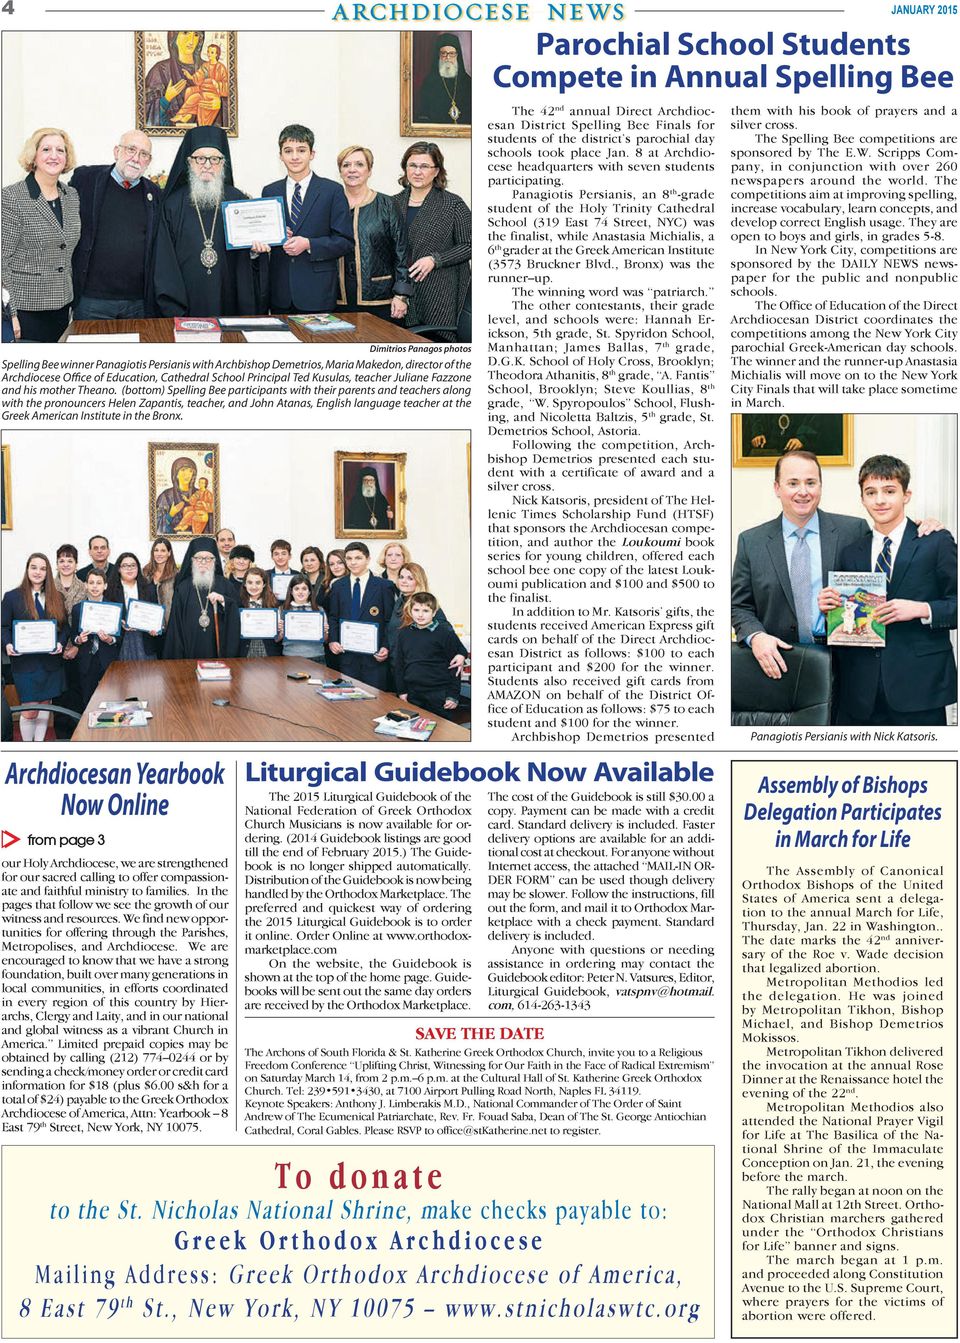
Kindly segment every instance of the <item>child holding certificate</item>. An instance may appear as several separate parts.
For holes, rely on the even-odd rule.
[[[278,602],[267,582],[265,572],[255,565],[247,569],[239,599],[240,613],[240,656],[246,658],[259,658],[282,655],[281,643],[282,637],[278,615]],[[246,629],[254,630],[258,620],[245,615],[246,611],[275,613],[271,624],[275,623],[275,635],[253,633],[245,634]]]
[[[304,573],[296,573],[291,578],[283,605],[284,630],[283,641],[283,656],[298,656],[323,664],[324,617],[312,595],[310,581]]]
[[[65,682],[62,656],[66,616],[63,600],[54,583],[50,562],[41,552],[29,555],[21,584],[4,595],[2,601],[2,642],[11,661],[13,680],[21,703],[31,702],[50,703],[64,690]],[[27,711],[20,716],[20,734],[23,741],[44,740],[49,722],[49,710]],[[28,622],[38,622],[35,630],[29,627]]]
[[[369,572],[369,549],[363,541],[352,541],[344,550],[348,573],[331,586],[327,608],[330,649],[339,659],[341,672],[378,689],[385,689],[387,682],[386,662],[389,654],[386,636],[386,627],[394,606],[396,591],[391,582]]]
[[[118,605],[104,603],[106,580],[102,573],[92,569],[85,580],[86,593],[84,599],[76,604],[71,615],[71,642],[77,649],[75,665],[82,705],[87,706],[108,667],[119,655],[121,634]],[[102,619],[97,621],[98,607],[103,607]]]
[[[106,594],[106,599],[122,602],[124,609],[122,633],[119,655],[121,661],[151,661],[157,659],[164,614],[159,600],[156,585],[144,576],[138,557],[130,552],[124,552],[117,559],[117,577]],[[136,622],[131,619],[131,603],[147,605],[135,608],[139,611],[157,607],[152,615],[153,625],[149,628],[144,627],[138,615]]]

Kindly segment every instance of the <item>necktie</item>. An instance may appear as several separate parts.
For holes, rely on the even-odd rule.
[[[889,584],[891,574],[891,564],[892,542],[891,537],[885,537],[875,565],[875,572],[883,574]]]
[[[302,200],[301,185],[298,181],[295,185],[292,199],[290,216],[292,229],[295,234],[296,232],[302,212]]]
[[[129,180],[124,180],[122,184],[123,189],[127,190],[131,189],[133,184]]]
[[[361,592],[359,578],[354,578],[351,597],[351,620],[359,620],[361,613]]]
[[[798,643],[809,644],[813,642],[811,613],[811,571],[810,552],[806,542],[807,530],[796,531],[796,541],[791,558],[790,575],[798,624]]]

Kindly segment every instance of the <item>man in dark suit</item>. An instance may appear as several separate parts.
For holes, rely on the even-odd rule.
[[[349,575],[336,580],[330,589],[328,609],[329,630],[328,641],[330,650],[340,657],[340,671],[379,689],[386,688],[388,651],[386,629],[397,593],[391,582],[369,573],[369,549],[364,543],[355,541],[345,547],[345,557]],[[348,620],[377,625],[377,650],[375,654],[345,650],[340,640],[342,622]]]
[[[282,247],[267,248],[255,243],[253,253],[269,250],[269,304],[273,313],[309,313],[330,311],[335,307],[338,288],[338,260],[354,248],[354,239],[350,212],[342,186],[338,183],[317,176],[310,167],[314,156],[314,134],[308,127],[295,124],[284,127],[279,136],[280,157],[287,171],[287,177],[264,186],[263,197],[280,197],[284,202],[288,236]]]
[[[822,512],[819,507],[822,488],[821,468],[815,455],[806,451],[790,451],[779,458],[775,466],[774,489],[783,511],[776,519],[741,533],[732,576],[732,619],[737,641],[748,645],[766,675],[779,680],[787,668],[779,649],[788,649],[797,643],[825,642],[825,619],[818,606],[819,591],[826,585],[828,571],[837,569],[840,552],[845,546],[869,534],[864,520]]]
[[[865,461],[858,475],[861,497],[872,522],[872,531],[840,551],[838,569],[886,575],[886,600],[873,609],[873,619],[885,626],[885,646],[836,650],[835,662],[839,687],[838,723],[843,725],[942,726],[946,721],[945,707],[957,699],[957,673],[949,632],[957,626],[957,545],[946,530],[922,537],[905,512],[910,496],[910,467],[895,457],[880,454]],[[818,604],[824,613],[842,604],[837,590],[825,587]]]
[[[109,561],[110,547],[109,541],[104,535],[95,534],[88,539],[88,553],[92,562],[77,571],[77,578],[84,583],[91,572],[97,572],[103,575],[107,586],[118,577],[118,571],[115,565]]]
[[[114,147],[114,164],[76,167],[70,183],[80,196],[81,237],[73,255],[74,319],[94,320],[149,316],[153,260],[161,190],[144,176],[153,157],[149,138],[140,131],[126,131]]]

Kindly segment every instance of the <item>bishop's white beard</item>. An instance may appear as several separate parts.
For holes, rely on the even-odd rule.
[[[203,181],[191,172],[189,185],[191,202],[201,209],[212,208],[218,208],[221,203],[223,195],[223,180],[220,175],[208,181]]]
[[[213,585],[214,573],[212,567],[205,570],[200,570],[194,563],[193,570],[193,583],[199,594],[204,595],[208,594],[211,590]]]
[[[458,63],[456,59],[452,61],[439,61],[439,73],[442,78],[456,78],[458,71]]]

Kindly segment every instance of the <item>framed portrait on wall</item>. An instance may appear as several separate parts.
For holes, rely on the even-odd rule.
[[[472,113],[472,33],[468,30],[450,30],[443,32],[401,32],[400,79],[401,102],[400,135],[417,138],[467,138],[471,135]]]
[[[148,447],[149,493],[150,509],[149,529],[153,538],[179,539],[188,541],[196,537],[215,537],[220,527],[219,447],[215,444],[151,443]]]
[[[776,411],[772,412],[747,412],[731,415],[733,467],[771,467],[787,451],[804,450],[816,454],[822,466],[851,466],[853,462],[853,416],[849,414],[818,414]]]
[[[143,31],[135,33],[135,67],[137,128],[151,136],[179,136],[193,126],[220,126],[230,137],[238,134],[237,82],[237,36],[235,31],[184,30],[180,31]]]
[[[335,452],[335,536],[347,539],[406,539],[406,520],[405,453],[393,454]]]

